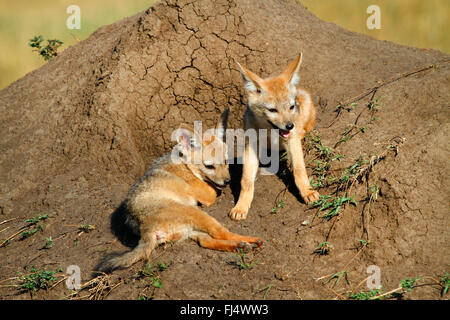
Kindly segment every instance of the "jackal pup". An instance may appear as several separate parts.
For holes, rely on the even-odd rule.
[[[277,77],[263,79],[238,63],[243,79],[248,98],[247,107],[244,117],[244,129],[278,129],[281,150],[286,150],[292,165],[295,183],[304,201],[308,204],[319,199],[319,193],[312,189],[307,175],[302,148],[302,140],[306,133],[313,129],[316,117],[316,111],[310,95],[307,91],[299,87],[299,71],[302,60],[302,53]],[[230,218],[237,220],[246,218],[253,198],[254,184],[259,164],[258,153],[248,142],[245,147],[240,196],[238,202],[230,212]]]
[[[235,251],[239,249],[249,250],[261,246],[263,241],[258,238],[239,235],[231,232],[224,227],[216,220],[198,207],[198,203],[208,207],[213,204],[217,195],[216,191],[225,187],[230,181],[230,176],[226,159],[225,133],[228,115],[228,109],[222,115],[216,127],[215,133],[206,139],[202,139],[189,125],[183,124],[178,128],[176,138],[178,143],[172,152],[157,159],[140,180],[132,186],[125,201],[125,205],[129,214],[127,219],[130,226],[138,228],[141,238],[137,246],[132,250],[119,256],[106,259],[97,266],[98,271],[110,272],[115,269],[128,267],[143,258],[148,260],[152,251],[157,245],[169,241],[177,242],[189,238],[197,241],[201,247],[218,250],[229,251]]]

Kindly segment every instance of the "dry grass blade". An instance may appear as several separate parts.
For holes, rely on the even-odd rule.
[[[84,299],[93,300],[99,300],[103,299],[113,290],[123,283],[121,281],[111,286],[111,277],[107,274],[103,273],[83,284],[80,289],[73,292],[65,297],[65,299],[73,299],[80,300]],[[83,296],[79,296],[80,293],[87,289],[89,294]]]
[[[8,219],[1,222],[0,221],[0,225],[7,223],[14,220],[18,219],[17,216],[16,218]]]
[[[1,233],[9,229],[11,227],[7,227],[1,230],[0,229],[0,233]]]
[[[385,159],[387,155],[390,151],[394,151],[396,156],[398,154],[399,148],[402,143],[407,139],[398,137],[395,137],[389,141],[392,141],[384,149],[380,154],[372,156],[368,162],[364,165],[359,166],[357,170],[358,170],[351,178],[347,184],[348,187],[345,192],[349,192],[355,183],[355,182],[360,180],[363,176],[370,173],[373,169],[376,164]]]
[[[449,63],[450,63],[450,59],[437,64],[433,64],[406,72],[402,73],[391,78],[383,81],[379,81],[377,85],[358,95],[348,99],[343,102],[339,103],[338,107],[341,106],[345,106],[357,102],[375,92],[379,89],[385,86],[412,75],[432,69],[437,69]],[[341,113],[339,108],[339,111],[336,116],[331,123],[327,126],[322,128],[330,128],[334,124]]]
[[[358,251],[345,265],[342,269],[342,270],[346,270],[347,268],[350,264],[363,250],[366,247],[367,243],[365,243]],[[318,281],[327,278],[329,278],[326,282],[330,281],[334,275],[339,274],[339,272],[334,273],[330,274],[329,274],[322,276],[318,278],[314,278],[315,281]]]
[[[13,234],[4,240],[0,245],[0,247],[3,247],[7,245],[13,238],[22,233],[22,231],[26,228],[21,228],[19,231]]]

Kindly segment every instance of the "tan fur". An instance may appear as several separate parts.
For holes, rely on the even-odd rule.
[[[223,164],[214,164],[215,170],[207,169],[204,164],[208,159],[208,155],[204,153],[201,164],[193,164],[186,161],[176,164],[168,154],[156,160],[146,173],[130,190],[125,202],[129,215],[129,219],[138,224],[141,237],[138,246],[131,251],[119,256],[105,260],[97,267],[98,271],[110,272],[114,269],[128,267],[142,258],[149,259],[151,252],[157,245],[169,241],[180,241],[188,238],[196,240],[203,247],[216,250],[235,251],[240,248],[247,250],[261,246],[263,242],[258,238],[239,235],[231,232],[224,227],[215,219],[199,208],[198,203],[210,207],[215,201],[217,194],[217,188],[225,186],[229,181],[230,177],[227,164],[225,163],[226,151],[222,155]],[[219,143],[224,145],[223,136],[212,138],[207,141],[202,141],[187,124],[180,126],[188,136],[180,136],[181,151],[185,155],[189,155],[192,159],[199,151],[189,145],[189,138],[193,137],[202,143],[203,147],[212,143]],[[222,116],[217,127],[225,130],[228,109]]]
[[[316,116],[316,110],[311,97],[309,93],[298,86],[299,78],[298,72],[302,61],[301,53],[279,76],[263,79],[258,76],[238,63],[245,85],[248,96],[248,103],[244,118],[245,129],[277,129],[281,131],[289,132],[287,137],[280,136],[280,149],[286,150],[291,161],[296,185],[306,204],[319,200],[319,193],[311,188],[306,171],[301,143],[305,134],[314,128]],[[241,190],[238,202],[230,212],[230,218],[237,220],[246,218],[253,198],[255,180],[259,164],[257,153],[248,143],[245,148],[241,186]],[[293,130],[288,131],[289,124],[294,124]]]

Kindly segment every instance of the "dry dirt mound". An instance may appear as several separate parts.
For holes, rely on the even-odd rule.
[[[0,272],[3,279],[30,272],[31,268],[48,269],[79,265],[83,282],[90,280],[92,269],[105,251],[125,249],[110,231],[110,216],[124,198],[129,187],[143,172],[152,159],[171,148],[171,131],[182,122],[201,120],[210,126],[221,111],[230,107],[232,127],[240,127],[245,101],[236,60],[263,76],[277,73],[300,52],[304,53],[300,82],[312,93],[319,112],[317,130],[309,140],[309,170],[317,183],[322,182],[321,195],[354,196],[357,206],[347,204],[340,214],[327,220],[297,200],[294,192],[284,192],[284,180],[274,176],[259,177],[256,186],[255,202],[246,221],[233,223],[226,215],[234,203],[240,168],[235,168],[233,190],[227,189],[209,212],[233,231],[263,237],[267,245],[257,255],[251,268],[239,268],[239,259],[235,255],[204,250],[189,242],[156,250],[155,262],[164,262],[168,268],[157,273],[164,285],[160,288],[135,273],[142,265],[114,273],[109,280],[111,285],[119,284],[108,297],[125,299],[154,296],[158,298],[333,298],[364,290],[367,265],[380,266],[383,290],[395,289],[401,279],[418,276],[436,278],[449,270],[449,248],[448,189],[450,71],[449,56],[440,52],[402,46],[350,32],[315,17],[296,1],[260,1],[256,0],[206,1],[163,1],[143,12],[98,30],[91,36],[0,92],[0,219],[1,224]],[[19,234],[8,242],[2,241],[18,232],[35,228],[22,229],[25,220],[38,215],[48,215],[36,232],[27,237]],[[440,298],[440,286],[428,279],[432,284],[415,289],[407,295],[412,298]],[[62,283],[51,290],[37,292],[37,298],[58,298],[69,293]],[[1,287],[1,297],[28,298],[14,287]],[[73,226],[93,224],[96,230],[82,232]],[[346,175],[351,183],[339,186],[335,180]],[[335,273],[346,275],[350,283],[332,278]],[[317,254],[312,254],[318,245],[325,242],[329,245]],[[330,162],[325,174],[316,161]],[[330,154],[345,157],[331,162]],[[54,244],[42,249],[50,236]]]

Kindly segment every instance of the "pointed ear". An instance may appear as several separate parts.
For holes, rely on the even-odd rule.
[[[227,108],[222,114],[216,126],[217,133],[217,137],[222,140],[225,141],[227,125],[229,113],[229,109]]]
[[[176,134],[176,140],[178,144],[182,151],[191,151],[192,149],[196,149],[200,147],[201,142],[198,137],[194,132],[194,129],[190,126],[186,124],[181,124],[179,128],[177,129]]]
[[[299,76],[299,70],[302,63],[302,58],[303,54],[301,52],[300,54],[294,61],[289,64],[287,68],[283,71],[281,75],[291,84],[295,86],[298,85],[300,79]]]
[[[237,62],[236,62],[240,70],[244,83],[246,91],[251,92],[260,93],[262,89],[262,84],[263,80],[257,75],[251,71],[242,66]]]

